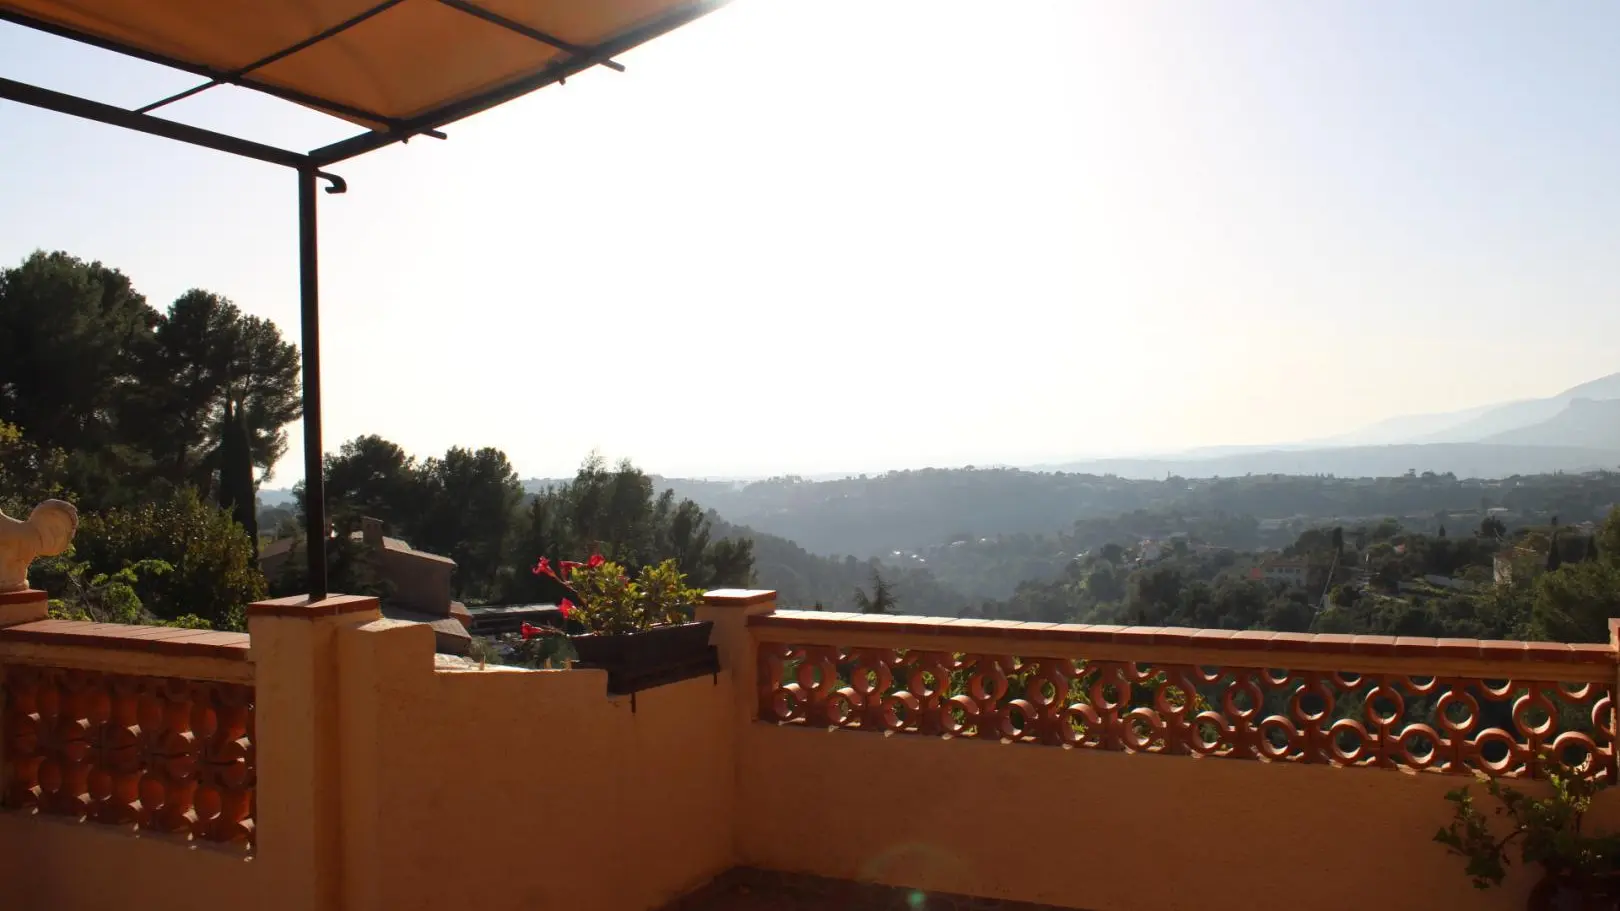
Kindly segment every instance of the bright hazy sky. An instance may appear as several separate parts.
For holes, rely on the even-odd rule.
[[[1009,462],[1321,437],[1404,412],[1437,411],[1548,393],[1619,369],[1620,4],[1585,2],[942,2],[938,0],[743,0],[622,58],[627,74],[598,70],[448,128],[449,141],[419,140],[340,165],[351,192],[320,198],[326,445],[374,431],[424,456],[455,445],[502,447],[523,476],[568,474],[593,447],[664,475],[747,475]],[[0,262],[14,264],[39,247],[115,264],[160,308],[194,285],[219,292],[297,337],[295,177],[286,170],[0,101]],[[135,107],[196,79],[0,25],[0,74]],[[172,107],[175,118],[305,150],[352,128],[230,88]],[[271,484],[285,486],[303,475],[297,429]]]

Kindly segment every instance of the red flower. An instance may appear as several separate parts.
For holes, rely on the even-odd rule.
[[[564,598],[559,605],[559,609],[562,617],[566,620],[575,607],[569,599]]]
[[[597,553],[589,557],[586,565],[590,568],[594,569],[602,565],[605,561],[604,557],[601,554]]]
[[[520,630],[520,634],[523,641],[527,641],[537,635],[543,635],[545,631],[540,627],[536,627],[525,621],[521,625]]]
[[[572,570],[585,564],[575,561],[560,561],[561,574],[564,579],[569,578]]]
[[[551,569],[549,559],[545,557],[540,557],[532,570],[533,574],[538,575],[545,575],[553,578],[557,578],[555,572]]]

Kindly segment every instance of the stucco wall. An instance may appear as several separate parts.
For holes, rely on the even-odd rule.
[[[127,831],[102,825],[0,812],[0,907],[10,911],[128,911],[133,908],[161,908],[165,911],[217,911],[226,907],[248,911],[272,911],[278,904],[268,899],[262,868],[241,850],[209,845],[193,846],[161,836],[139,837]]]
[[[1102,911],[1246,911],[1262,907],[1308,907],[1318,911],[1493,909],[1520,911],[1531,880],[1518,875],[1503,889],[1477,892],[1463,874],[1463,862],[1430,840],[1451,814],[1442,794],[1460,783],[1455,777],[1392,771],[1122,753],[753,724],[743,734],[740,769],[739,862],[755,866]],[[1606,792],[1591,821],[1600,827],[1620,825],[1620,803]]]
[[[345,856],[345,908],[599,909],[603,911],[645,911],[702,883],[732,865],[734,768],[729,716],[732,694],[729,676],[698,679],[638,694],[636,713],[627,698],[606,698],[604,674],[590,671],[433,671],[428,628],[381,621],[341,634],[345,833],[352,833]]]

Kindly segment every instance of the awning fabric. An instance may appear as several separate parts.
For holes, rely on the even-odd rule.
[[[464,116],[543,83],[547,71],[622,50],[683,23],[717,4],[698,0],[0,0],[0,9],[48,25],[53,32],[142,55],[176,62],[196,73],[261,89],[376,130],[399,130],[402,124],[419,125],[445,114]]]

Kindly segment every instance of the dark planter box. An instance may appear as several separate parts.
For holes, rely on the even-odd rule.
[[[652,628],[641,632],[614,635],[588,634],[569,637],[578,658],[577,667],[606,670],[608,674],[608,692],[613,695],[623,695],[683,680],[717,673],[719,669],[717,650],[709,644],[712,621],[701,621]]]
[[[1620,876],[1601,875],[1579,883],[1570,878],[1547,875],[1532,889],[1527,905],[1527,911],[1613,911],[1620,908]]]

